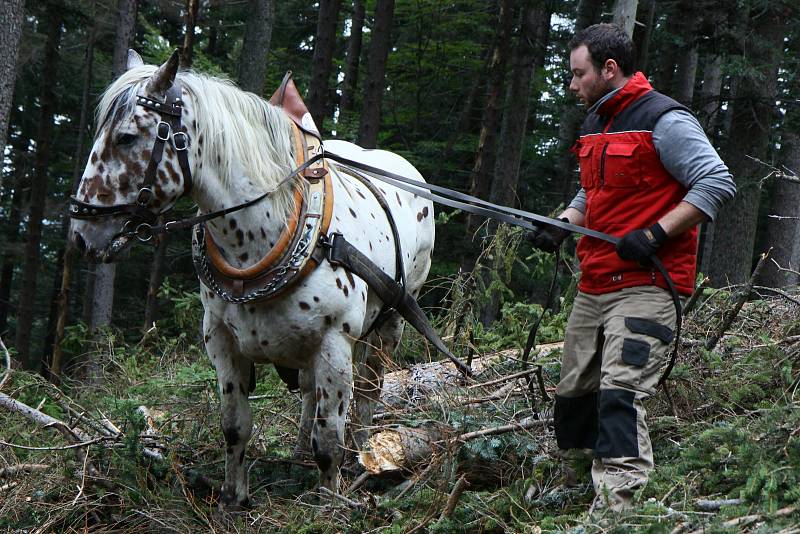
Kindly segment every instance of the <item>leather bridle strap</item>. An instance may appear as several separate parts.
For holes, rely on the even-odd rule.
[[[131,203],[106,206],[91,204],[80,200],[75,196],[70,197],[70,217],[77,219],[89,219],[127,215],[131,216],[122,227],[151,225],[175,203],[177,197],[159,212],[154,212],[149,208],[154,197],[153,186],[156,182],[159,165],[162,159],[166,143],[170,142],[175,150],[184,181],[184,190],[182,194],[188,194],[192,186],[192,177],[188,157],[189,139],[181,123],[182,105],[180,84],[176,81],[166,93],[164,101],[142,95],[136,96],[136,104],[156,112],[161,117],[156,129],[156,137],[153,143],[149,160],[135,201]]]

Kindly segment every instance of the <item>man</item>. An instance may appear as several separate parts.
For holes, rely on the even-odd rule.
[[[592,475],[596,496],[593,509],[607,505],[616,512],[630,506],[634,492],[644,486],[653,467],[653,455],[642,402],[654,393],[674,335],[676,312],[666,282],[648,259],[654,253],[664,264],[681,295],[690,295],[694,288],[698,223],[714,218],[723,202],[733,197],[736,189],[728,170],[711,145],[699,124],[686,107],[652,89],[642,72],[634,72],[631,40],[618,26],[598,23],[579,32],[570,43],[570,66],[573,77],[569,87],[589,110],[574,150],[579,159],[581,190],[560,217],[566,221],[622,238],[617,246],[585,236],[576,247],[582,274],[566,331],[560,381],[557,387],[554,414],[557,444],[562,449],[594,449]],[[552,226],[544,226],[528,235],[536,248],[555,252],[568,233]]]

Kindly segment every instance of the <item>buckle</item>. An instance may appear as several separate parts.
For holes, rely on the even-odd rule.
[[[162,141],[168,141],[171,129],[170,124],[163,121],[160,121],[157,126],[157,138]],[[166,127],[164,133],[162,133],[162,127]]]
[[[188,149],[189,143],[189,139],[188,135],[184,132],[175,132],[172,136],[174,148],[178,151],[184,151]],[[178,139],[182,139],[182,145],[179,145],[177,141]]]
[[[152,200],[154,195],[153,191],[146,187],[142,187],[139,191],[137,195],[136,202],[139,206],[143,207],[147,207]]]

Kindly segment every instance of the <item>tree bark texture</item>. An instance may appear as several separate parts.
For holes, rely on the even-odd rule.
[[[3,52],[0,56],[0,148],[4,148],[6,144],[6,137],[16,77],[16,66],[18,55],[19,44],[22,32],[22,24],[24,9],[24,0],[4,0],[0,5],[0,48]]]
[[[333,53],[334,52],[341,0],[319,0],[319,11],[313,52],[311,77],[306,102],[310,113],[318,129],[322,132],[324,118],[329,115],[329,106],[331,90],[330,77]]]
[[[364,0],[354,0],[353,5],[353,12],[350,29],[350,35],[348,39],[346,57],[345,70],[340,102],[340,109],[343,111],[351,111],[354,105],[358,79],[359,68],[363,37],[363,27],[365,19],[365,7]]]
[[[771,127],[776,115],[774,107],[777,81],[777,69],[783,54],[783,44],[786,16],[777,6],[773,6],[752,19],[751,30],[748,34],[747,48],[750,61],[755,66],[740,78],[732,107],[731,134],[728,139],[725,159],[736,181],[737,191],[735,198],[722,209],[715,225],[714,244],[708,273],[713,283],[718,286],[730,283],[743,283],[749,279],[752,263],[761,189],[760,181],[770,170],[750,158],[766,159],[769,147]]]
[[[390,35],[394,12],[394,0],[377,0],[375,10],[374,23],[372,29],[369,50],[367,77],[364,84],[363,103],[357,143],[365,148],[375,148],[380,124],[380,114],[381,102],[385,85],[385,72],[391,41]]]
[[[169,234],[162,234],[159,239],[158,243],[152,264],[144,314],[143,329],[143,333],[147,331],[151,326],[156,318],[157,306],[157,295],[163,280],[164,266],[169,238]]]
[[[656,3],[655,0],[643,0],[639,5],[637,11],[639,24],[635,25],[633,36],[635,59],[635,70],[647,73],[650,45],[655,22]]]
[[[512,76],[505,102],[505,108],[500,135],[500,140],[489,198],[492,203],[510,206],[518,204],[517,190],[519,182],[519,171],[531,100],[531,88],[534,71],[541,69],[544,63],[549,35],[552,4],[548,1],[540,2],[533,0],[525,0],[521,10],[521,27],[520,36],[514,52]],[[481,321],[486,325],[490,324],[497,316],[500,307],[499,294],[493,293],[488,304],[482,311]],[[503,260],[498,256],[494,261],[499,262]]]
[[[481,198],[487,198],[491,182],[489,171],[493,166],[500,121],[502,116],[500,106],[505,82],[509,51],[512,40],[513,23],[516,3],[512,0],[501,0],[499,4],[498,21],[489,67],[487,91],[482,123],[471,176],[469,190],[471,195]],[[467,215],[467,234],[472,235],[483,219],[472,215]]]
[[[577,190],[576,160],[570,149],[576,141],[579,127],[585,116],[583,108],[579,107],[574,97],[570,95],[565,99],[561,114],[561,120],[559,124],[558,141],[558,147],[556,151],[556,188],[562,192],[562,201],[565,206],[571,201]],[[602,12],[603,2],[599,0],[579,0],[577,8],[575,32],[577,32],[599,21]],[[565,88],[565,92],[569,94],[569,90]]]
[[[37,284],[40,267],[40,247],[50,159],[53,136],[53,116],[56,110],[56,97],[55,92],[63,15],[63,10],[52,3],[48,8],[46,18],[46,40],[42,67],[40,109],[35,160],[30,190],[30,204],[26,238],[23,280],[20,292],[17,320],[16,345],[20,361],[29,366],[34,364],[30,355],[30,343],[32,335],[33,316]]]
[[[19,253],[20,245],[20,228],[23,197],[23,182],[25,171],[17,168],[15,175],[15,179],[8,218],[5,238],[7,243],[0,272],[0,336],[5,335],[7,331],[9,310],[11,310],[11,289],[14,276],[14,267],[19,264],[21,257]]]
[[[115,79],[125,72],[127,65],[127,50],[133,47],[138,6],[138,0],[118,0],[117,5],[117,21],[115,29],[115,36],[112,67],[112,78]]]
[[[64,252],[60,277],[60,288],[56,298],[56,304],[57,308],[53,335],[52,356],[49,367],[49,379],[55,383],[60,383],[61,368],[63,352],[61,347],[69,310],[69,290],[74,262],[76,256],[74,247],[69,237],[69,220],[64,220],[66,245]],[[90,32],[85,50],[83,88],[74,166],[71,193],[75,192],[83,171],[86,158],[86,151],[85,142],[87,131],[90,102],[90,93],[93,77],[94,49],[98,27],[96,22]]]
[[[638,0],[615,0],[613,11],[613,15],[612,22],[624,29],[625,33],[630,37],[632,37],[636,19],[636,15]]]
[[[771,257],[777,264],[770,262],[763,269],[760,285],[779,288],[797,285],[800,281],[800,208],[800,183],[777,178],[773,188],[769,213],[771,217],[767,223],[767,247],[772,247]],[[784,166],[796,173],[800,173],[800,137],[796,128],[800,123],[800,113],[795,106],[791,122],[786,122],[792,126],[786,126],[782,137],[781,158]],[[777,268],[779,267],[790,270],[786,271]]]
[[[699,27],[698,21],[700,14],[696,11],[694,2],[681,2],[678,8],[681,15],[680,36],[681,42],[676,69],[675,90],[672,96],[678,101],[691,108],[694,93],[694,89],[697,70],[698,58],[697,34]]]
[[[195,35],[195,30],[197,23],[200,4],[200,0],[187,0],[187,7],[185,15],[185,33],[180,55],[180,66],[185,69],[191,68],[193,61],[193,54]]]
[[[238,84],[242,89],[259,95],[263,94],[272,33],[275,20],[275,0],[249,0],[248,7],[249,16],[247,19],[238,69]]]

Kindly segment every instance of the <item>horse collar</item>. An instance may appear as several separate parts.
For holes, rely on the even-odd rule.
[[[257,263],[245,269],[234,268],[226,261],[203,223],[195,225],[193,236],[193,261],[198,275],[202,282],[226,302],[242,303],[273,298],[300,280],[314,269],[324,258],[324,253],[317,248],[318,238],[327,234],[332,214],[333,193],[331,175],[323,158],[305,169],[301,174],[306,180],[295,189],[295,208],[289,219],[287,226],[272,249]],[[322,151],[322,143],[316,135],[300,129],[292,122],[296,164],[300,167],[309,159]]]

